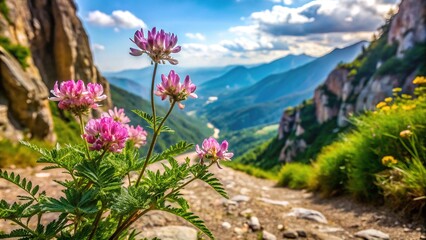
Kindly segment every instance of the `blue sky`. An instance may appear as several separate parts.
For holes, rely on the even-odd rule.
[[[129,39],[141,26],[145,29],[155,27],[177,34],[179,38],[178,44],[182,46],[182,52],[174,56],[182,66],[192,67],[221,66],[233,64],[251,64],[265,62],[290,54],[299,54],[304,53],[315,56],[321,56],[336,47],[342,47],[363,40],[369,40],[375,31],[384,21],[384,17],[391,8],[396,9],[396,0],[76,0],[79,15],[89,35],[96,62],[101,71],[112,71],[145,67],[149,65],[149,60],[145,57],[133,57],[128,54],[128,49],[133,46]]]

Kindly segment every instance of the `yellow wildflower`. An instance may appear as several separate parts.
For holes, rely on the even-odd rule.
[[[377,109],[379,109],[385,106],[387,106],[387,103],[385,102],[379,102],[376,106]]]
[[[396,105],[392,105],[391,109],[394,110],[398,109],[398,106]]]
[[[392,97],[388,97],[387,99],[386,97],[384,101],[388,103],[392,101],[393,100]]]
[[[382,159],[382,163],[383,165],[394,164],[398,163],[397,159],[396,159],[392,156],[384,156]]]
[[[426,84],[426,77],[422,76],[420,76],[416,77],[413,81],[413,84]]]
[[[382,111],[386,111],[386,112],[391,110],[390,106],[385,106],[381,108]]]
[[[402,94],[401,97],[405,99],[410,99],[413,97],[410,95],[406,94]]]
[[[415,104],[410,104],[412,105],[402,105],[402,109],[405,110],[411,110],[417,107],[416,106]]]
[[[403,91],[402,90],[402,88],[394,88],[393,91],[395,93]]]
[[[408,130],[404,130],[400,132],[400,137],[403,138],[408,138],[412,136],[413,135],[412,131]]]

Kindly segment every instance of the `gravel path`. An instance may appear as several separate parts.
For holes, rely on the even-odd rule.
[[[191,209],[201,217],[219,240],[238,239],[263,239],[271,240],[276,239],[359,239],[354,235],[359,235],[360,231],[371,229],[378,230],[368,232],[375,234],[384,234],[382,239],[386,239],[386,234],[392,239],[426,239],[423,228],[419,222],[409,222],[398,216],[382,206],[374,206],[357,203],[346,197],[341,197],[329,199],[322,199],[308,192],[275,187],[272,181],[255,178],[244,173],[227,168],[219,169],[212,167],[217,176],[223,183],[231,199],[229,200],[224,199],[202,182],[194,182],[182,191],[190,203]],[[179,234],[172,234],[173,236],[163,236],[163,240],[171,239],[190,240],[192,228],[179,228],[183,226],[192,227],[176,217],[159,212],[152,212],[137,223],[137,227],[144,227],[146,236],[158,235],[160,230],[171,233],[176,230]],[[63,179],[63,175],[58,170],[41,171],[41,166],[34,168],[14,169],[13,171],[29,178],[52,195],[61,195],[61,187],[51,180],[56,179]],[[0,199],[11,201],[16,199],[16,195],[21,194],[12,185],[0,180]],[[7,231],[15,227],[8,222],[0,221],[0,230]],[[169,226],[180,226],[174,230]],[[186,230],[190,231],[186,236]]]

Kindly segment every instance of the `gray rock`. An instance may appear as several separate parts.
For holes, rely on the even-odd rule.
[[[298,229],[300,230],[296,230],[298,236],[302,238],[306,238],[307,236],[307,234],[305,230]]]
[[[256,231],[260,230],[261,229],[261,225],[259,219],[257,217],[253,216],[251,216],[249,221],[248,224],[251,230]]]
[[[287,216],[294,216],[298,218],[301,218],[310,220],[315,221],[321,223],[327,224],[328,222],[324,215],[321,213],[315,210],[308,209],[302,208],[293,208],[290,213],[287,214]]]
[[[296,231],[292,230],[286,230],[285,232],[284,230],[283,236],[284,238],[291,239],[296,239],[298,237],[298,233]]]
[[[277,240],[277,237],[271,233],[268,232],[264,230],[262,232],[262,240]]]
[[[197,231],[194,229],[189,227],[181,226],[168,226],[166,227],[162,227],[150,228],[146,229],[141,233],[141,237],[151,239],[156,237],[161,239],[164,240],[197,240]]]
[[[319,226],[318,231],[325,233],[329,233],[344,232],[344,229],[339,227],[333,227],[323,226]]]
[[[235,226],[234,231],[237,235],[242,235],[246,233],[247,231],[247,229],[246,228],[242,228],[236,227]]]
[[[274,200],[266,198],[256,198],[259,200],[266,203],[274,205],[283,206],[288,206],[289,202],[288,201],[284,201]]]
[[[223,222],[222,225],[222,227],[226,229],[230,229],[231,228],[231,224],[228,222]]]
[[[245,195],[237,195],[233,197],[232,196],[231,201],[238,202],[248,202],[250,199],[251,198]]]
[[[368,240],[385,240],[389,239],[389,235],[380,231],[373,229],[369,229],[361,231],[360,231],[356,233],[355,234],[356,237],[361,238]]]
[[[253,210],[249,208],[250,209],[243,210],[245,211],[240,212],[240,215],[247,218],[251,216],[253,214]]]

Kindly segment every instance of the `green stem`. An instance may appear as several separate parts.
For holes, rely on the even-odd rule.
[[[83,119],[81,114],[78,115],[80,123],[80,128],[81,136],[83,137],[84,133],[84,124]],[[85,144],[85,149],[87,156],[87,157],[90,161],[90,157],[88,143],[83,139],[83,141]]]
[[[141,171],[135,184],[137,187],[145,171],[151,156],[153,152],[154,147],[158,136],[164,123],[169,116],[173,109],[175,105],[176,101],[172,101],[171,105],[167,113],[160,123],[156,130],[154,132],[152,141],[149,148],[145,162]]]
[[[199,177],[195,176],[194,177],[185,183],[175,189],[174,189],[169,193],[167,194],[163,197],[164,201],[167,197],[180,190],[198,178]],[[215,162],[211,162],[208,166],[207,168],[210,168],[214,163]]]
[[[94,236],[98,226],[100,220],[102,215],[103,211],[104,208],[102,207],[97,214],[94,222],[94,226],[90,235],[88,239],[89,240],[91,240]]]
[[[156,114],[155,107],[154,96],[154,92],[155,78],[157,70],[158,65],[157,61],[154,66],[153,74],[151,84],[151,88],[150,95],[151,105],[153,120],[153,129],[155,132],[156,128]]]
[[[11,219],[11,221],[15,222],[17,224],[33,234],[33,235],[38,236],[39,234],[34,231],[30,228],[24,224],[22,222],[15,219]]]
[[[147,213],[148,211],[153,210],[150,208],[145,210],[140,213],[137,211],[130,215],[122,224],[118,226],[116,230],[113,234],[109,239],[110,240],[114,240],[118,238],[121,233],[125,230],[133,223],[143,215]]]

